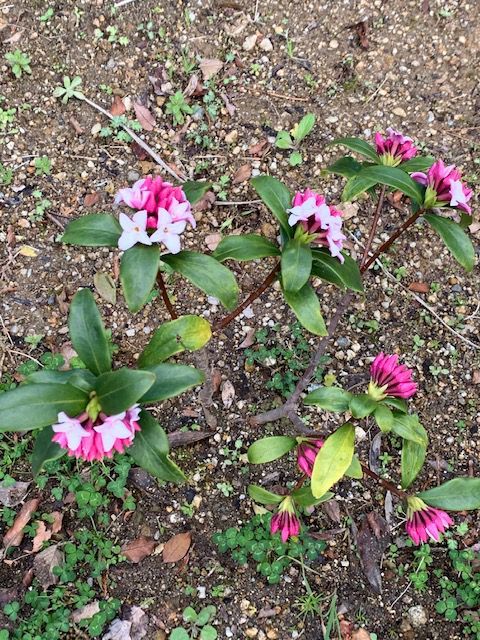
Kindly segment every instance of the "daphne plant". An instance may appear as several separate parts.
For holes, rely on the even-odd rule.
[[[159,177],[148,176],[137,181],[131,188],[121,188],[114,199],[117,204],[128,208],[128,213],[120,212],[118,220],[113,215],[102,213],[82,216],[70,222],[61,239],[66,244],[95,247],[103,246],[116,247],[122,251],[120,277],[127,306],[131,312],[138,312],[147,302],[157,279],[165,305],[171,309],[162,274],[164,270],[177,272],[207,294],[215,297],[228,309],[235,307],[238,295],[238,285],[232,272],[209,255],[192,251],[182,250],[182,235],[187,227],[195,228],[196,224],[191,205],[197,203],[210,187],[210,183],[190,181],[176,187]]]
[[[176,396],[203,383],[204,373],[191,366],[167,362],[170,357],[186,350],[194,351],[203,347],[211,337],[210,325],[206,320],[196,316],[184,316],[159,326],[139,358],[139,367],[134,369],[126,367],[112,369],[111,353],[105,329],[92,293],[87,289],[82,289],[73,297],[69,314],[69,328],[72,345],[85,367],[63,371],[41,370],[30,374],[22,385],[0,395],[0,431],[37,431],[32,460],[33,471],[36,476],[47,461],[66,455],[89,461],[112,457],[115,452],[122,453],[127,450],[136,462],[153,475],[163,480],[179,483],[185,480],[184,472],[170,459],[168,438],[164,430],[145,407]]]

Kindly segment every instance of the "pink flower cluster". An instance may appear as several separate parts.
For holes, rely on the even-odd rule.
[[[284,544],[287,541],[289,537],[298,536],[301,528],[300,522],[295,512],[293,502],[291,497],[287,496],[280,505],[277,513],[271,518],[270,530],[272,535],[279,531],[281,534],[281,539]]]
[[[51,439],[60,445],[71,456],[89,461],[112,457],[115,451],[123,453],[126,447],[132,444],[136,431],[141,430],[138,421],[140,410],[139,405],[134,405],[126,411],[114,416],[110,416],[100,413],[96,419],[92,420],[86,412],[74,418],[70,417],[62,412],[58,414],[58,423],[51,426],[55,434]]]
[[[160,177],[148,177],[139,180],[130,188],[124,188],[119,190],[115,198],[115,203],[122,203],[138,211],[131,218],[121,212],[119,216],[119,221],[123,231],[118,243],[120,250],[126,250],[138,243],[151,245],[155,242],[161,243],[172,253],[178,253],[181,247],[180,236],[185,229],[187,222],[195,229],[196,224],[190,205],[183,190],[165,181]]]
[[[412,139],[389,127],[387,130],[387,136],[382,136],[378,131],[375,135],[376,152],[383,164],[389,166],[396,166],[414,157],[417,153],[417,149],[413,144]]]
[[[445,166],[441,159],[435,162],[430,168],[427,173],[421,172],[415,172],[410,175],[414,180],[426,187],[425,200],[425,204],[426,208],[451,206],[450,207],[457,208],[469,214],[471,213],[471,208],[468,203],[473,194],[472,190],[465,184],[461,180],[461,172],[453,165]]]
[[[399,364],[398,354],[388,355],[380,352],[374,360],[371,366],[371,379],[368,391],[369,395],[377,400],[381,400],[387,396],[397,397],[406,399],[411,397],[417,392],[417,385],[412,378],[412,370],[408,369],[405,365]]]
[[[290,215],[288,219],[288,224],[293,227],[299,224],[307,234],[312,236],[312,241],[328,248],[332,256],[337,257],[343,264],[344,258],[341,252],[343,245],[343,241],[347,238],[341,233],[342,223],[342,212],[326,204],[324,196],[317,193],[308,188],[303,192],[297,192],[293,199],[292,208],[287,210]]]
[[[312,476],[313,468],[315,461],[317,455],[325,442],[321,439],[317,439],[309,438],[301,441],[297,448],[297,463],[301,471],[305,474],[310,477]]]
[[[413,542],[417,545],[421,542],[423,543],[427,542],[429,538],[438,542],[440,534],[444,532],[453,522],[449,515],[444,511],[426,505],[420,498],[414,496],[408,498],[408,504],[406,530]]]

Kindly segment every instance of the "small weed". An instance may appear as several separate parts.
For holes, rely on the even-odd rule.
[[[170,640],[193,640],[197,638],[200,640],[217,640],[218,634],[215,628],[212,624],[216,614],[216,606],[209,605],[197,612],[193,607],[189,606],[184,609],[182,615],[184,626],[174,628],[169,636]]]
[[[13,179],[13,171],[4,166],[1,162],[0,165],[0,185],[4,186],[8,186],[12,183]]]
[[[51,161],[46,155],[41,157],[36,157],[34,163],[36,176],[37,175],[41,176],[46,175],[50,175],[52,166]]]
[[[4,131],[7,127],[9,125],[13,123],[15,119],[16,108],[4,109],[0,107],[0,131]]]
[[[39,20],[44,23],[48,23],[54,15],[54,11],[53,7],[49,7],[42,16],[40,16]]]
[[[21,77],[24,73],[30,74],[32,73],[30,65],[31,60],[29,56],[17,49],[13,52],[9,52],[5,54],[5,58],[9,64],[11,68],[13,74],[17,79]]]
[[[41,221],[43,218],[46,210],[51,207],[52,204],[50,200],[44,197],[42,191],[36,190],[31,193],[35,200],[35,209],[29,213],[28,219],[33,222]]]
[[[126,116],[122,115],[120,116],[115,116],[110,120],[110,124],[108,126],[102,127],[99,133],[100,137],[104,138],[108,138],[112,137],[116,140],[128,143],[132,140],[130,135],[123,129],[123,125],[127,126],[134,131],[138,132],[142,130],[140,123],[136,120],[129,120]]]
[[[82,77],[76,76],[71,79],[67,76],[63,76],[63,86],[56,87],[54,90],[53,95],[56,98],[61,98],[63,103],[66,104],[68,100],[74,97],[83,100],[84,96],[82,92],[78,90],[82,83]]]
[[[185,115],[193,112],[191,107],[187,103],[183,94],[181,91],[177,91],[176,93],[171,96],[166,104],[165,111],[168,114],[172,115],[174,124],[178,125],[184,124],[185,120]]]
[[[315,117],[312,113],[308,113],[302,118],[300,122],[295,125],[290,132],[282,130],[277,133],[275,144],[277,148],[293,150],[289,158],[289,162],[291,166],[297,166],[303,162],[303,158],[298,148],[301,143],[309,134],[312,130],[315,124]]]

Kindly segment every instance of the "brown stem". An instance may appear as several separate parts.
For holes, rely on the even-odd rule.
[[[229,314],[214,324],[213,329],[214,332],[220,331],[227,326],[246,308],[264,292],[274,281],[280,268],[280,264],[277,263],[261,284],[239,305]]]
[[[366,262],[371,248],[378,224],[383,204],[385,194],[386,186],[383,184],[380,193],[370,231],[365,247],[360,266],[360,269],[362,269]]]
[[[406,500],[408,496],[407,493],[399,489],[392,483],[384,479],[374,472],[367,466],[361,462],[361,466],[364,473],[379,483],[385,488],[402,499],[402,500]]]
[[[169,298],[168,292],[163,278],[162,272],[159,270],[157,273],[157,281],[163,301],[165,305],[172,320],[179,318]]]

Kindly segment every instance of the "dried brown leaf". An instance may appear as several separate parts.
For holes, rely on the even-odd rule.
[[[413,292],[426,294],[429,290],[429,285],[423,282],[413,282],[409,284],[408,289]]]
[[[268,140],[266,138],[250,146],[248,150],[249,155],[256,157],[262,157],[266,154],[270,147]]]
[[[191,545],[191,536],[190,532],[185,532],[173,536],[165,545],[163,551],[163,559],[164,563],[174,563],[183,559],[186,555]]]
[[[341,523],[341,514],[339,505],[336,500],[330,500],[322,504],[322,508],[331,520],[335,523]]]
[[[215,201],[215,195],[213,191],[207,191],[201,199],[196,202],[193,206],[193,210],[201,212],[202,211],[206,211],[211,209],[213,204]]]
[[[240,184],[246,181],[251,177],[252,171],[251,164],[247,163],[239,167],[239,168],[235,173],[232,179],[232,184]]]
[[[199,84],[199,79],[197,74],[192,74],[188,83],[186,87],[183,92],[184,97],[190,97],[195,94],[196,91]]]
[[[5,482],[0,482],[0,503],[8,507],[14,507],[21,503],[25,497],[31,483],[27,482],[15,481],[15,483],[5,487]]]
[[[18,42],[21,38],[25,30],[26,29],[21,29],[11,34],[13,35],[8,38],[4,40],[3,39],[4,44],[14,44]]]
[[[62,565],[64,561],[64,555],[58,545],[52,545],[35,556],[33,567],[35,576],[43,587],[45,589],[57,583],[59,578],[53,572],[54,568]]]
[[[147,131],[152,131],[154,128],[156,123],[155,118],[148,108],[142,105],[138,102],[134,102],[134,108],[136,116],[143,129]]]
[[[472,380],[473,384],[476,385],[480,384],[480,370],[475,370],[473,371]]]
[[[387,523],[384,518],[375,512],[371,512],[363,518],[356,536],[356,541],[363,570],[368,581],[376,593],[382,593],[382,581],[380,567],[382,556],[389,543],[390,538]]]
[[[126,108],[124,103],[120,96],[116,95],[115,94],[114,99],[112,105],[110,109],[110,113],[114,116],[118,116],[122,115],[126,112]]]
[[[255,342],[255,335],[256,331],[255,328],[249,327],[247,331],[244,339],[240,344],[238,348],[247,348],[252,346]]]
[[[223,66],[223,62],[218,59],[203,59],[199,65],[200,71],[202,72],[203,78],[206,81],[214,76],[221,70]]]
[[[53,519],[51,526],[52,534],[55,534],[60,532],[62,528],[63,522],[63,513],[62,513],[58,511],[54,511],[49,515],[54,518]]]
[[[224,405],[227,409],[231,407],[233,403],[235,396],[235,388],[230,380],[226,380],[222,385],[221,391],[221,395],[222,401]]]
[[[23,531],[24,527],[28,524],[33,514],[36,510],[40,502],[40,501],[37,497],[26,502],[16,517],[12,526],[6,533],[3,539],[3,544],[4,548],[19,546],[23,539],[24,534]]]
[[[205,237],[205,243],[207,247],[210,251],[214,251],[216,249],[222,238],[222,234],[220,233],[212,233],[214,234],[210,234]]]
[[[226,93],[221,93],[220,95],[223,100],[225,104],[226,109],[230,116],[233,116],[236,110],[236,107],[230,101]]]
[[[100,198],[100,194],[97,192],[92,192],[94,193],[87,194],[84,199],[84,206],[87,207],[91,207],[97,203],[99,203],[98,202]]]
[[[94,275],[94,285],[96,290],[101,297],[106,301],[112,305],[116,303],[116,286],[114,281],[110,275],[102,272],[96,272]]]
[[[83,620],[92,618],[96,614],[100,611],[99,601],[94,601],[87,604],[80,608],[73,611],[71,617],[72,622],[77,623]]]
[[[151,555],[157,543],[151,537],[142,536],[124,545],[121,550],[122,554],[130,561],[134,563],[139,563],[147,556]]]
[[[175,431],[168,434],[168,440],[171,448],[182,447],[210,438],[215,433],[211,432],[191,431]]]
[[[37,521],[37,528],[36,533],[33,539],[32,553],[37,553],[42,547],[44,542],[49,541],[52,535],[52,531],[46,527],[45,521]]]

